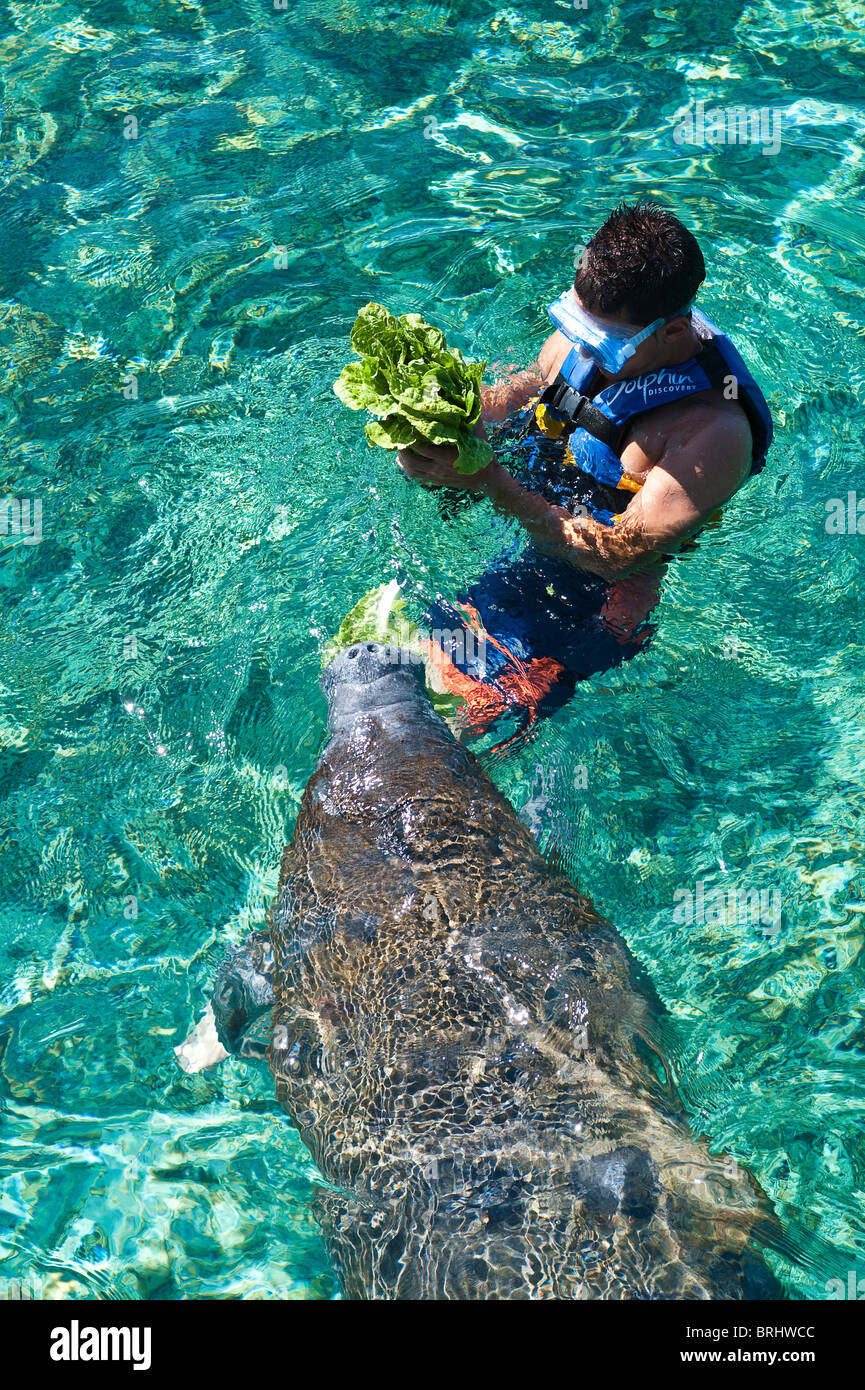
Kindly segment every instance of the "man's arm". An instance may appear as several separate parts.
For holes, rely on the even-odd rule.
[[[565,509],[550,503],[540,495],[525,488],[495,461],[490,466],[481,489],[498,510],[517,519],[539,547],[544,551],[555,554],[574,566],[606,578],[617,576],[637,567],[653,552],[636,520],[625,516],[612,528],[587,517],[574,517]]]
[[[539,547],[556,554],[568,563],[608,579],[643,568],[654,556],[675,550],[712,512],[735,492],[747,475],[751,457],[751,434],[744,412],[723,410],[710,403],[692,406],[685,421],[669,436],[641,491],[634,495],[613,528],[586,517],[576,517],[524,487],[494,459],[488,467],[469,477],[456,473],[452,466],[455,450],[425,446],[399,452],[397,461],[408,475],[431,483],[484,492],[497,509],[518,519]]]
[[[519,521],[540,547],[558,554],[573,565],[608,579],[640,568],[655,555],[675,550],[722,503],[735,492],[747,475],[751,457],[751,433],[744,415],[707,406],[693,408],[685,428],[672,436],[640,492],[634,495],[613,528],[586,517],[576,517],[524,488],[495,461],[489,467],[481,487],[495,506]]]
[[[548,384],[554,380],[571,345],[558,330],[550,336],[541,349],[538,358],[529,368],[499,379],[492,386],[483,388],[483,419],[491,423],[502,421],[515,411],[522,408]]]

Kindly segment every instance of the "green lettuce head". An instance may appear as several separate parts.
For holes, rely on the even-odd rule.
[[[458,449],[454,468],[467,476],[485,467],[493,457],[491,446],[472,432],[482,410],[481,381],[487,362],[466,362],[459,350],[448,348],[443,334],[415,313],[394,317],[380,304],[370,303],[360,310],[350,336],[351,346],[362,360],[347,364],[332,389],[351,410],[367,409],[375,418],[365,427],[368,443],[392,450],[409,448],[420,442]]]

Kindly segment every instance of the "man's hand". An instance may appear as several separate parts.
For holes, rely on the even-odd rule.
[[[495,458],[487,467],[472,474],[459,473],[453,466],[458,456],[457,448],[436,446],[429,444],[420,444],[411,449],[400,450],[397,454],[397,462],[407,476],[430,485],[457,488],[472,491],[482,491],[488,482],[491,470],[496,466]]]
[[[474,427],[474,433],[482,438],[487,438],[483,421],[500,422],[517,409],[521,409],[549,383],[553,381],[571,345],[558,330],[545,343],[537,361],[525,370],[515,372],[482,389],[483,410],[481,418]],[[433,486],[444,486],[477,492],[483,491],[494,482],[502,470],[495,459],[484,469],[472,475],[459,474],[452,466],[457,456],[457,449],[424,444],[398,452],[397,462],[407,476]]]

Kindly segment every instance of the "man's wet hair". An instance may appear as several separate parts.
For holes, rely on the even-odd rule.
[[[626,317],[636,326],[646,326],[655,319],[672,315],[695,295],[706,274],[704,259],[695,237],[673,214],[651,201],[640,200],[631,205],[623,203],[612,212],[588,243],[575,277],[574,289],[588,312],[613,317]]]

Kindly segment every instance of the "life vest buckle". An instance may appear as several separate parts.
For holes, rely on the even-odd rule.
[[[617,452],[625,432],[623,428],[617,426],[588,398],[560,379],[545,389],[536,408],[535,417],[538,427],[549,438],[558,439],[566,428],[582,428]]]

